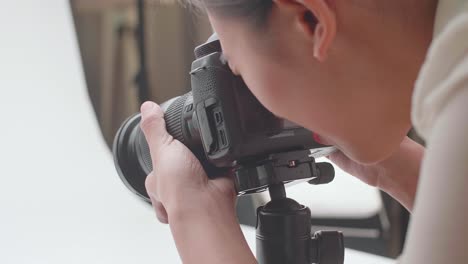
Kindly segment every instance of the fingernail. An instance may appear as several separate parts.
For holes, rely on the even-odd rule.
[[[142,115],[146,115],[149,112],[154,108],[156,104],[152,102],[148,101],[149,102],[145,102],[141,107],[141,111]]]

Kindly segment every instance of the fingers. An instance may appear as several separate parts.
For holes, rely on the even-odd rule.
[[[152,158],[157,157],[162,148],[171,142],[172,138],[167,131],[165,126],[164,113],[160,107],[156,104],[152,102],[145,102],[141,107],[141,114],[142,118],[141,123],[141,127],[149,146]]]
[[[152,171],[147,177],[145,182],[145,186],[147,190],[147,192],[151,200],[152,205],[156,213],[156,215],[158,219],[161,223],[168,224],[168,215],[162,203],[160,202],[156,192],[156,176],[155,176]]]
[[[167,212],[164,207],[162,203],[154,200],[155,199],[151,198],[152,204],[154,209],[156,213],[156,215],[159,221],[164,224],[168,224],[168,216]]]
[[[336,151],[333,153],[326,157],[337,165],[341,167],[346,166],[348,166],[350,162],[350,160],[343,152],[339,151]]]

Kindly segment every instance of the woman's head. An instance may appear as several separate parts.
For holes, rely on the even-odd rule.
[[[197,0],[198,5],[206,9],[211,22],[219,37],[225,54],[233,72],[242,76],[247,85],[261,102],[271,111],[277,115],[298,123],[319,134],[326,142],[335,144],[346,154],[355,160],[365,163],[377,162],[391,154],[410,128],[410,108],[412,88],[431,38],[436,0],[240,0]]]

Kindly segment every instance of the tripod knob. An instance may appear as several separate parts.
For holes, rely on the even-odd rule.
[[[331,183],[334,180],[335,172],[333,165],[329,163],[316,163],[317,171],[317,177],[309,181],[309,184],[318,185]]]
[[[340,264],[344,263],[344,244],[343,235],[341,232],[331,231],[321,231],[316,233],[312,239],[311,248],[310,250],[312,263],[327,264]]]

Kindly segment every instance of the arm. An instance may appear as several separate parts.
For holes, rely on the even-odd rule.
[[[429,139],[422,167],[414,213],[409,231],[405,253],[402,258],[402,263],[420,264],[441,263],[468,263],[468,229],[467,225],[468,209],[468,87],[458,92],[439,115]]]
[[[208,263],[219,264],[252,264],[257,263],[243,235],[236,217],[234,208],[220,207],[220,203],[209,197],[206,197],[205,201],[198,203],[204,205],[199,208],[186,209],[185,211],[180,211],[173,214],[169,213],[170,225],[175,242],[182,260],[184,264]]]
[[[376,187],[377,187],[390,195],[401,203],[408,211],[412,212],[419,179],[421,163],[423,159],[425,148],[419,144],[408,138],[405,138],[401,144],[399,149],[388,159],[378,164],[380,174]]]
[[[213,180],[209,180],[199,161],[188,148],[171,136],[166,129],[163,112],[155,103],[147,102],[141,107],[142,117],[141,126],[149,145],[154,169],[152,173],[148,176],[145,183],[147,191],[159,220],[164,223],[169,223],[178,251],[184,263],[225,264],[245,264],[256,263],[255,259],[247,244],[237,221],[235,208],[236,196],[232,179],[228,177],[221,177]]]
[[[331,161],[350,174],[358,178],[369,185],[379,188],[390,195],[397,200],[410,211],[412,211],[419,177],[420,166],[424,153],[424,149],[421,145],[406,137],[402,142],[397,150],[387,159],[376,164],[368,165],[359,164],[349,158],[341,152],[336,152],[329,157]]]

